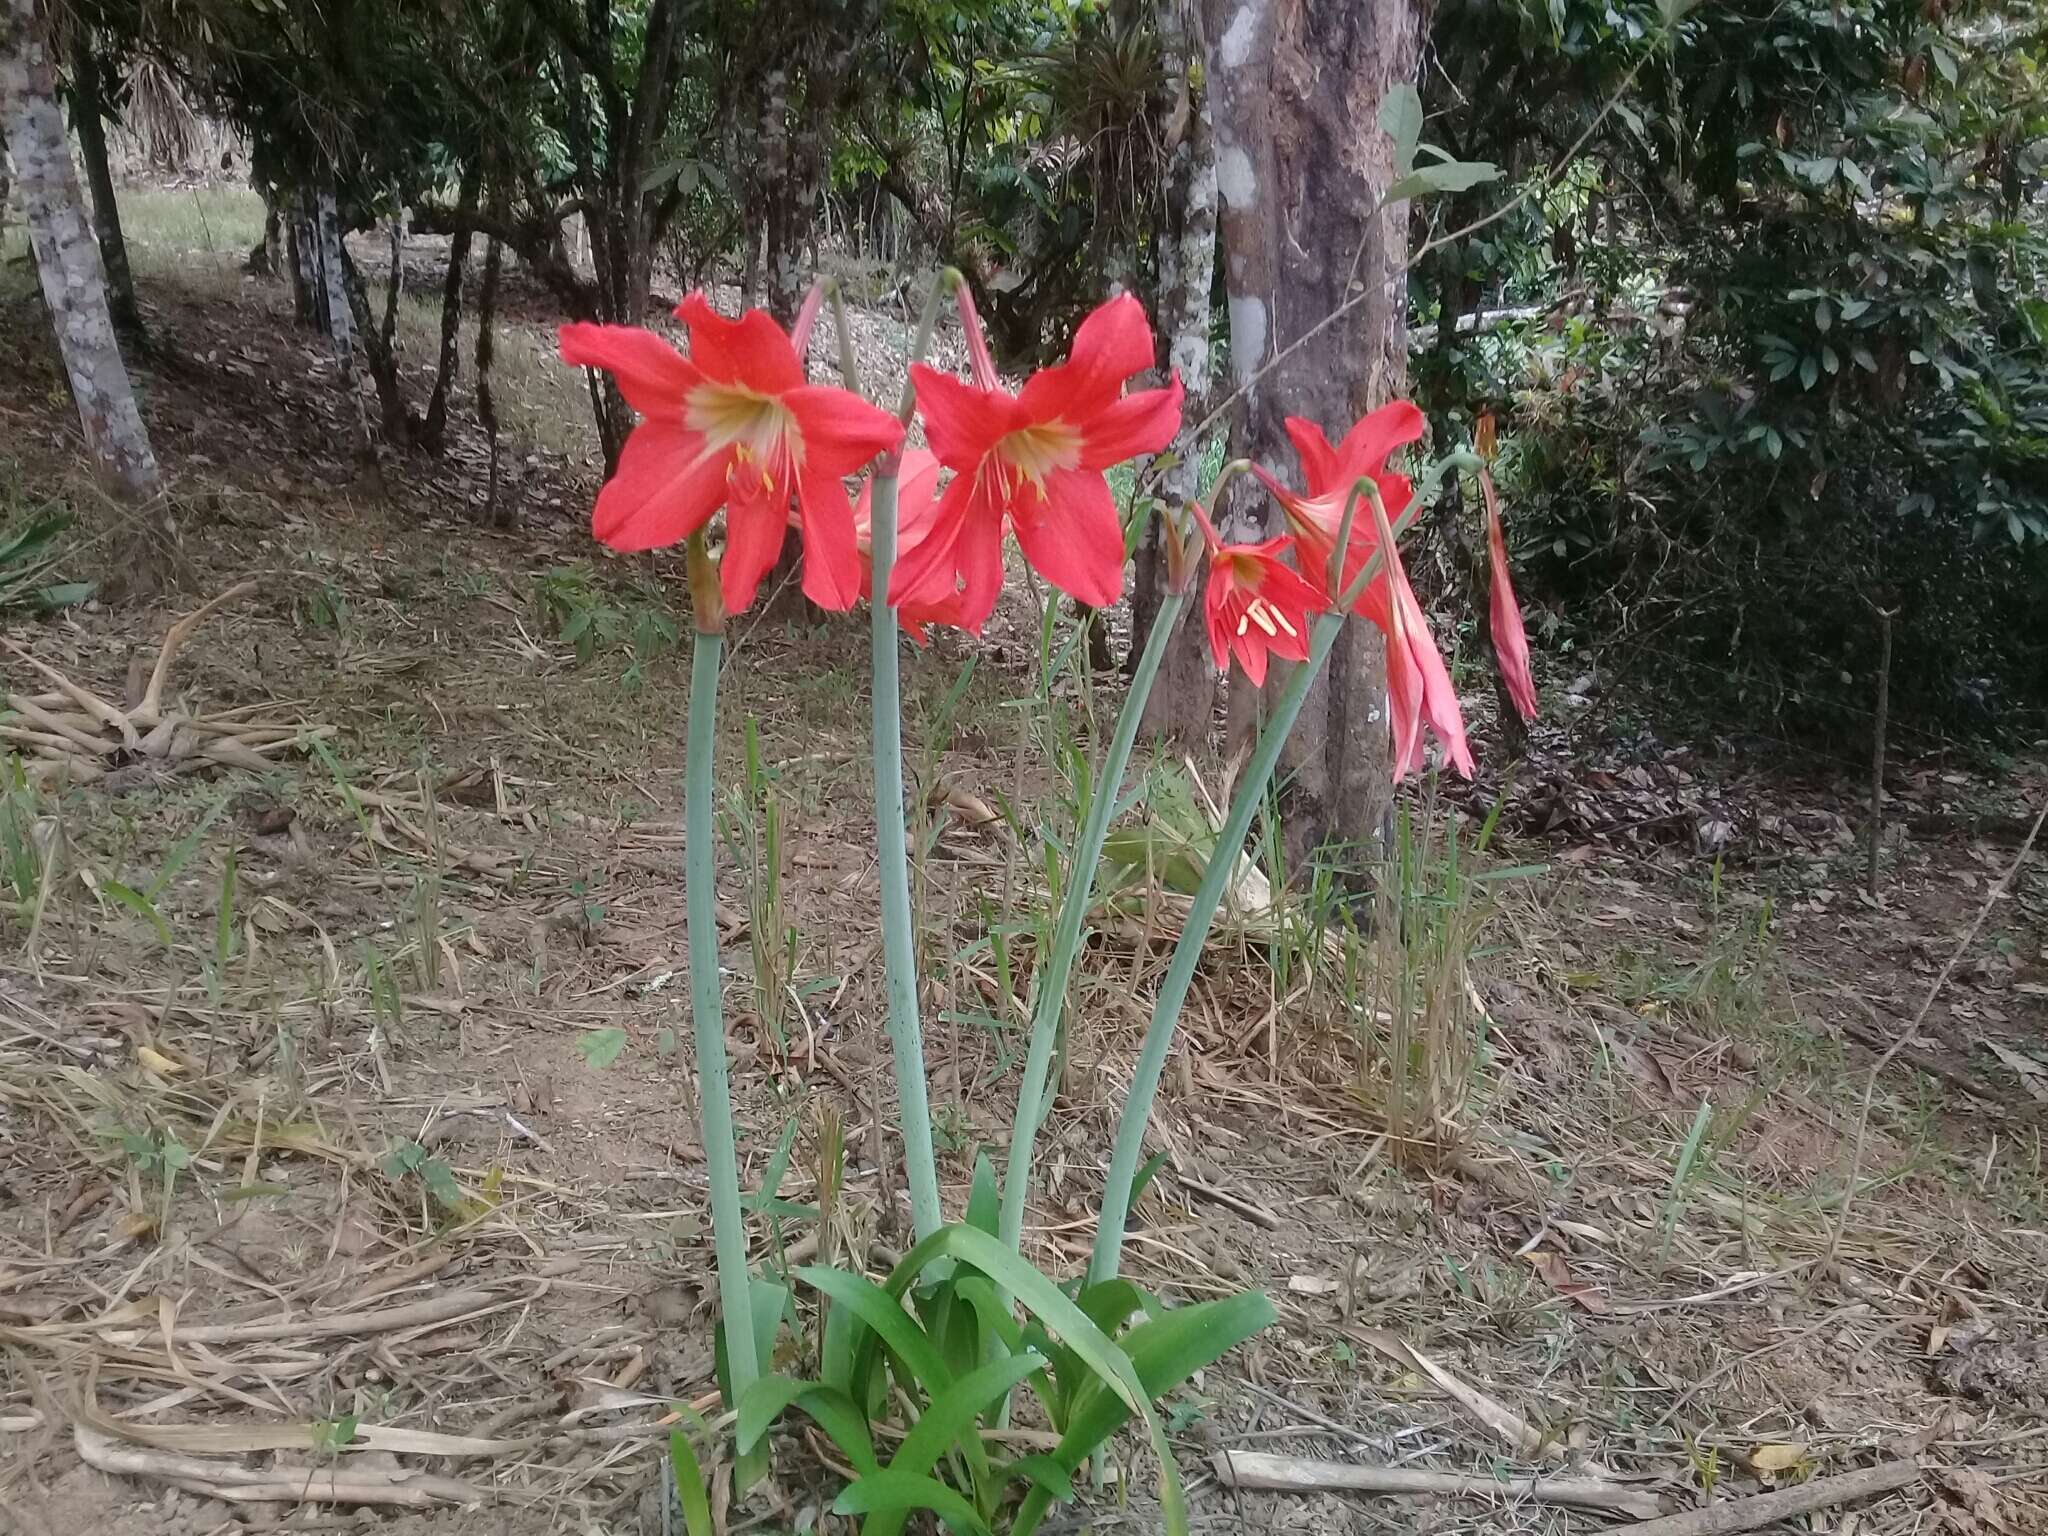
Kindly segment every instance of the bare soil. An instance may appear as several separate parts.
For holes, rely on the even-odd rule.
[[[145,410],[169,476],[167,586],[47,620],[7,616],[0,634],[110,700],[180,614],[253,577],[176,659],[174,696],[334,731],[265,773],[137,761],[37,802],[58,861],[39,924],[0,931],[0,1530],[216,1536],[252,1525],[432,1534],[659,1531],[658,1463],[675,1403],[713,1404],[703,1170],[694,1125],[678,871],[683,656],[646,625],[680,606],[675,562],[605,558],[588,541],[589,457],[515,442],[517,527],[478,526],[480,448],[468,415],[445,460],[388,455],[374,480],[349,451],[354,412],[275,285],[167,272],[154,287]],[[1130,1269],[1171,1301],[1265,1286],[1283,1321],[1181,1395],[1171,1417],[1200,1530],[1588,1532],[1613,1518],[1531,1501],[1238,1492],[1217,1482],[1210,1458],[1237,1449],[1455,1472],[1576,1467],[1693,1505],[1916,1453],[1927,1477],[1856,1511],[1862,1532],[2048,1530],[2048,1420],[2036,1360],[2048,1324],[2039,1102],[2048,1092],[2048,876],[2030,859],[1937,989],[2048,789],[2038,757],[1989,770],[1951,755],[1897,762],[1880,898],[1864,895],[1859,780],[1738,749],[1707,755],[1577,728],[1598,699],[1570,697],[1519,773],[1435,804],[1437,815],[1481,815],[1505,792],[1496,905],[1472,972],[1485,1026],[1472,1075],[1422,1157],[1388,1138],[1387,1063],[1360,1044],[1335,978],[1284,979],[1259,934],[1219,936],[1153,1124],[1170,1161],[1135,1213]],[[779,603],[741,623],[722,698],[727,784],[737,785],[749,717],[784,818],[783,923],[800,936],[775,1028],[758,1007],[744,818],[724,864],[728,994],[748,1175],[758,1179],[786,1122],[836,1108],[850,1148],[842,1248],[898,1248],[905,1223],[883,1043],[860,626]],[[930,818],[921,875],[936,1113],[951,1210],[963,1203],[975,1148],[1003,1145],[1021,1036],[985,945],[991,910],[1032,920],[1039,854],[974,809],[1007,798],[1027,831],[1063,814],[1033,731],[1035,617],[1021,596],[981,646],[944,638],[910,668],[912,756]],[[1086,958],[1030,1241],[1057,1276],[1082,1266],[1109,1140],[1165,945],[1129,921],[1109,924]],[[67,498],[84,520],[76,573],[116,579],[158,547],[78,476],[74,423],[32,299],[0,311],[0,475],[20,506]],[[75,1425],[111,1422],[121,1444],[300,1478],[357,1473],[395,1489],[428,1472],[472,1485],[468,1504],[398,1512],[187,1494],[175,1473],[112,1477],[82,1463]],[[732,1529],[834,1529],[831,1476],[798,1439]],[[264,1437],[281,1426],[349,1423],[496,1441],[467,1457]],[[1153,1530],[1142,1460],[1099,1502],[1094,1529]],[[1916,1039],[1876,1080],[1852,1201],[1842,1202],[1869,1068],[1933,994]],[[1478,1403],[1499,1406],[1555,1449],[1526,1463]],[[587,658],[561,630],[578,603],[608,613]],[[798,1202],[812,1189],[805,1135],[781,1191]],[[167,1449],[166,1426],[215,1430],[204,1449]],[[1067,682],[1057,697],[1085,727],[1091,701]],[[6,656],[8,691],[44,687]],[[147,893],[156,921],[109,892]]]

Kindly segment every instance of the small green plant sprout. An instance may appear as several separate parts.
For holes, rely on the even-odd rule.
[[[395,1142],[380,1166],[384,1176],[397,1187],[415,1186],[434,1201],[447,1216],[463,1215],[469,1203],[449,1163],[433,1154],[418,1141],[407,1139]]]
[[[844,1269],[820,1265],[797,1269],[795,1279],[829,1305],[815,1379],[768,1375],[740,1398],[737,1433],[741,1452],[757,1448],[779,1416],[793,1409],[814,1421],[857,1474],[834,1503],[835,1513],[861,1516],[864,1536],[897,1536],[916,1512],[930,1511],[954,1531],[988,1532],[1006,1516],[1011,1536],[1031,1536],[1054,1505],[1072,1499],[1076,1476],[1106,1455],[1112,1435],[1135,1418],[1158,1458],[1161,1501],[1170,1531],[1186,1530],[1186,1510],[1164,1424],[1151,1405],[1275,1319],[1270,1301],[1255,1292],[1168,1311],[1123,1279],[1083,1289],[1071,1297],[1006,1248],[993,1230],[1000,1217],[992,1166],[979,1160],[966,1222],[943,1228],[916,1246],[881,1284]],[[1010,1393],[1028,1387],[1057,1441],[1051,1450],[1015,1456],[996,1438]],[[885,1460],[878,1446],[878,1429],[909,1402],[913,1425]],[[1017,1322],[1004,1295],[1022,1304],[1025,1321]]]
[[[93,583],[53,580],[62,555],[62,537],[76,521],[70,512],[50,505],[9,517],[0,527],[0,613],[16,610],[47,612],[83,603],[93,595]]]
[[[648,662],[676,648],[679,632],[656,601],[639,596],[616,600],[601,587],[589,566],[580,563],[551,568],[536,579],[535,600],[542,628],[571,648],[579,664],[587,665],[599,656],[623,651],[628,662],[621,680],[629,689],[642,683]]]

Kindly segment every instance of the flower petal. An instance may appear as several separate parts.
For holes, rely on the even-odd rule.
[[[842,477],[853,473],[881,453],[898,446],[904,431],[896,417],[848,390],[833,386],[804,386],[788,391],[781,400],[796,421],[802,444],[802,461],[807,472]]]
[[[1334,488],[1338,478],[1337,457],[1320,425],[1303,417],[1287,417],[1284,426],[1301,463],[1305,482],[1311,494],[1326,494]]]
[[[1335,450],[1336,472],[1341,480],[1354,480],[1361,476],[1383,474],[1388,456],[1397,448],[1420,439],[1426,431],[1426,422],[1422,412],[1409,400],[1394,400],[1369,413],[1355,424]],[[1388,511],[1391,518],[1394,510],[1390,503]]]
[[[1157,453],[1170,444],[1179,428],[1184,390],[1176,373],[1167,388],[1137,391],[1078,422],[1082,435],[1081,468],[1102,470],[1141,454]]]
[[[850,610],[863,588],[863,564],[856,546],[853,517],[841,477],[807,468],[800,482],[798,497],[803,541],[803,592],[818,607],[839,612]]]
[[[914,601],[939,598],[957,591],[960,576],[959,545],[973,485],[971,477],[956,477],[925,520],[922,534],[914,543],[903,541],[899,510],[899,551],[891,576],[887,601],[898,606]]]
[[[963,583],[958,598],[959,626],[978,636],[994,609],[1002,589],[1004,577],[1001,509],[973,493],[975,483],[963,476],[947,489],[948,498],[965,483],[968,489],[968,513],[961,523],[953,554]]]
[[[1115,502],[1102,474],[1089,470],[1054,470],[1045,476],[1043,496],[1034,496],[1028,487],[1013,498],[1010,505],[1011,523],[1026,559],[1053,585],[1090,607],[1112,606],[1122,594],[1125,557],[1124,537]]]
[[[898,550],[904,551],[914,547],[929,533],[936,516],[938,500],[938,484],[942,466],[930,451],[914,446],[905,449],[902,455],[899,477]]]
[[[593,515],[593,535],[601,542],[620,551],[640,551],[676,545],[706,523],[726,499],[729,452],[707,452],[704,437],[677,423],[655,417],[638,425],[627,437],[616,472],[599,493]]]
[[[706,375],[721,382],[736,383],[762,394],[777,395],[805,384],[804,373],[789,337],[766,311],[753,308],[734,321],[718,313],[700,290],[687,295],[675,312],[689,331],[691,358]]]
[[[562,361],[573,366],[601,368],[612,374],[629,404],[643,416],[680,416],[687,392],[702,381],[703,373],[663,338],[642,327],[570,322],[559,329],[559,345]]]
[[[1025,388],[1028,397],[1039,380],[1045,380],[1038,393],[1057,396],[1058,412],[1071,421],[1113,403],[1132,375],[1154,368],[1156,359],[1153,336],[1142,306],[1134,296],[1124,291],[1096,308],[1077,329],[1067,363],[1041,371]]]
[[[1014,400],[1005,394],[977,389],[926,365],[914,364],[909,368],[927,441],[940,462],[962,472],[974,468],[995,443],[1021,421]]]
[[[1489,474],[1481,470],[1480,479],[1486,505],[1490,571],[1489,610],[1490,628],[1502,679],[1511,702],[1524,720],[1534,720],[1539,708],[1530,662],[1530,650],[1523,619],[1512,585],[1498,496]]]
[[[772,569],[780,553],[789,522],[787,487],[770,485],[765,492],[732,499],[727,507],[725,548],[721,559],[721,583],[727,613],[739,613],[752,605],[764,576]],[[748,486],[759,486],[749,473]]]

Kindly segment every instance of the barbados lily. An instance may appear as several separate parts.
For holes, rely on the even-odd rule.
[[[560,348],[565,363],[609,370],[642,420],[627,440],[617,471],[598,496],[592,524],[597,539],[618,550],[643,550],[675,545],[706,525],[722,506],[727,512],[720,585],[727,611],[746,609],[780,552],[795,502],[805,550],[803,590],[819,607],[845,611],[859,596],[861,568],[844,478],[902,440],[898,419],[843,388],[808,384],[792,339],[761,309],[730,320],[716,313],[701,293],[692,293],[675,311],[690,336],[688,357],[644,328],[573,323],[561,327]]]
[[[1209,569],[1205,592],[1205,615],[1212,659],[1219,670],[1227,670],[1232,655],[1255,687],[1264,687],[1269,654],[1298,663],[1308,659],[1310,616],[1327,606],[1320,591],[1285,561],[1295,542],[1286,535],[1254,544],[1224,544],[1200,506],[1191,502],[1189,508],[1199,524],[1209,552]]]
[[[1177,376],[1167,388],[1124,393],[1129,378],[1154,366],[1153,338],[1140,304],[1126,293],[1100,306],[1080,325],[1068,362],[1039,371],[1013,396],[996,381],[963,287],[962,307],[977,379],[972,385],[918,363],[910,371],[929,443],[940,462],[957,473],[940,498],[929,534],[897,562],[890,601],[959,591],[960,625],[978,634],[995,606],[1003,576],[1002,535],[1007,521],[1028,561],[1056,587],[1088,605],[1107,606],[1122,593],[1125,548],[1120,518],[1102,471],[1133,456],[1163,450],[1178,430],[1182,392]]]
[[[1323,589],[1353,490],[1362,479],[1372,482],[1389,525],[1398,524],[1414,498],[1409,478],[1385,467],[1391,452],[1422,437],[1425,427],[1421,412],[1408,401],[1394,401],[1362,418],[1334,448],[1316,423],[1289,417],[1285,424],[1301,461],[1307,491],[1294,492],[1258,466],[1253,468],[1281,504],[1307,578]],[[1422,726],[1426,723],[1443,743],[1454,767],[1469,778],[1474,770],[1455,690],[1395,548],[1390,545],[1353,609],[1381,629],[1387,641],[1387,671],[1395,778],[1423,766]],[[1355,517],[1342,564],[1341,585],[1350,586],[1382,545],[1379,525],[1370,517]]]

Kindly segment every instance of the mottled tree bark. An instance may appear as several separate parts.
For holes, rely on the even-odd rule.
[[[499,424],[491,380],[494,346],[495,310],[502,266],[502,243],[493,235],[487,243],[478,301],[478,337],[476,347],[476,385],[478,416],[487,439],[488,455],[485,520],[495,526],[509,526],[513,520],[509,507],[501,507],[499,495]]]
[[[373,468],[376,464],[375,441],[357,382],[354,328],[337,205],[333,190],[324,187],[316,196],[315,207],[320,273],[330,340],[334,348],[342,389],[358,420],[357,452],[360,458]]]
[[[1283,422],[1291,414],[1317,420],[1333,436],[1401,390],[1405,381],[1406,207],[1375,218],[1374,210],[1393,179],[1391,143],[1376,127],[1379,103],[1391,85],[1415,78],[1419,21],[1412,0],[1204,0],[1212,54],[1211,87],[1234,382],[1250,391],[1237,427],[1242,451],[1299,484]],[[1353,860],[1375,860],[1383,850],[1392,795],[1382,639],[1369,623],[1348,623],[1281,759],[1291,869],[1317,848],[1341,845]],[[1247,486],[1228,512],[1238,535],[1263,535],[1280,514]],[[1280,353],[1360,292],[1366,300],[1264,372]],[[1254,699],[1233,699],[1235,724],[1249,728]]]
[[[88,225],[57,98],[54,62],[35,15],[34,0],[5,0],[0,6],[0,118],[19,181],[37,272],[87,443],[109,483],[124,495],[141,498],[158,490],[159,474],[114,331],[99,248]]]
[[[1186,9],[1191,0],[1161,0],[1158,11],[1162,74],[1166,82],[1168,128],[1178,127],[1168,161],[1166,228],[1162,231],[1158,316],[1169,369],[1178,374],[1186,391],[1182,430],[1170,449],[1172,459],[1160,479],[1160,497],[1176,515],[1201,492],[1202,444],[1191,430],[1207,411],[1211,385],[1210,330],[1217,229],[1217,181],[1200,18]],[[1199,615],[1201,568],[1147,705],[1142,727],[1149,736],[1192,742],[1206,740],[1214,707],[1215,680]],[[1132,658],[1141,650],[1163,597],[1165,576],[1159,519],[1147,524],[1139,544],[1133,599]]]
[[[91,196],[95,234],[100,248],[111,316],[117,329],[132,337],[142,337],[143,329],[107,151],[102,81],[91,28],[80,19],[73,20],[72,73],[73,118]]]

